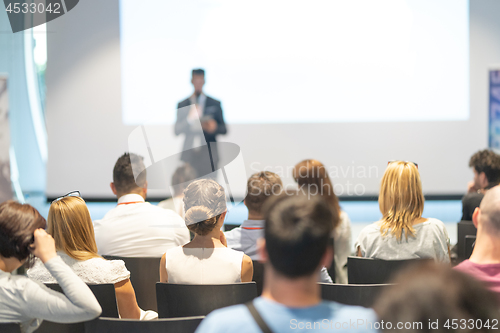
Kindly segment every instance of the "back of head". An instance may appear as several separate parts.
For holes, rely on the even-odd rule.
[[[27,258],[30,254],[29,247],[34,239],[34,231],[39,228],[45,228],[46,221],[35,208],[28,204],[21,204],[14,201],[10,200],[0,204],[0,255],[4,258],[9,258],[13,257],[21,261]]]
[[[204,236],[213,230],[221,214],[226,211],[226,198],[224,188],[212,179],[200,179],[189,184],[184,193],[185,222],[189,230],[199,235]]]
[[[172,186],[174,190],[174,196],[182,195],[185,189],[186,183],[193,180],[197,178],[196,171],[190,164],[186,163],[176,169],[172,176]]]
[[[401,241],[403,234],[405,230],[405,236],[415,236],[415,231],[412,225],[414,220],[422,216],[424,205],[424,199],[420,177],[418,170],[415,164],[411,162],[397,161],[389,164],[382,178],[379,199],[379,207],[382,214],[382,225],[381,230],[384,235],[390,233]]]
[[[307,194],[320,195],[335,209],[340,213],[340,209],[338,197],[336,195],[327,170],[321,162],[313,159],[310,159],[299,162],[293,169],[293,179],[297,182],[300,191],[306,191]],[[334,227],[338,224],[338,218],[335,223]]]
[[[460,321],[472,319],[474,323],[479,319],[484,326],[487,320],[498,319],[498,297],[473,278],[450,268],[449,266],[432,263],[426,263],[411,268],[400,273],[394,281],[395,285],[389,287],[381,294],[374,307],[380,319],[384,321],[386,326],[386,331],[391,331],[386,323],[390,322],[394,331],[398,322],[413,324],[403,328],[405,332],[450,332],[444,325],[448,320],[451,327],[452,319],[460,325]],[[431,323],[439,320],[439,329],[433,329],[429,328],[429,319]],[[418,322],[422,323],[421,328],[414,324]],[[480,332],[479,326],[475,326]]]
[[[113,171],[113,182],[117,192],[122,195],[135,192],[146,186],[146,171],[142,156],[131,153],[125,153],[116,161]]]
[[[266,247],[270,263],[275,271],[288,278],[296,278],[308,276],[314,273],[319,267],[321,260],[327,249],[333,228],[332,223],[333,215],[339,212],[332,210],[325,200],[318,196],[310,197],[304,195],[297,194],[293,195],[283,195],[271,198],[264,204],[263,210],[265,221],[265,233]]]
[[[484,197],[481,202],[480,207],[481,214],[480,218],[480,222],[483,226],[487,226],[487,230],[490,235],[496,234],[497,236],[500,231],[500,186],[495,186],[486,192]]]
[[[485,149],[486,150],[479,151],[472,155],[469,162],[469,166],[475,169],[478,174],[484,172],[487,180],[490,185],[498,185],[500,182],[500,156],[491,150]]]
[[[93,226],[89,211],[83,199],[79,197],[65,197],[51,204],[48,216],[48,233],[53,236],[57,250],[63,251],[71,257],[77,260],[85,260],[98,257]]]
[[[283,187],[281,179],[278,175],[272,172],[268,171],[264,171],[253,174],[248,180],[247,183],[247,195],[245,198],[245,204],[250,212],[261,214],[262,207],[265,201],[271,196],[281,194]]]

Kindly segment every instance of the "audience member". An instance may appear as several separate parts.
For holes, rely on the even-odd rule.
[[[22,332],[30,333],[36,330],[43,320],[64,323],[80,322],[90,320],[100,315],[102,309],[91,291],[87,286],[57,255],[53,238],[44,231],[46,222],[36,209],[27,204],[23,205],[12,201],[6,201],[0,205],[0,323],[20,323]],[[45,286],[24,276],[11,274],[25,263],[31,253],[40,259],[62,288],[64,294],[51,290]]]
[[[349,306],[321,300],[320,287],[317,283],[320,269],[333,258],[332,249],[328,244],[332,230],[337,223],[331,222],[339,219],[339,212],[334,210],[321,198],[294,195],[274,197],[267,201],[264,207],[265,229],[265,240],[260,241],[260,254],[266,261],[264,290],[262,295],[246,305],[238,305],[214,311],[205,319],[197,329],[197,333],[252,332],[257,332],[322,331],[326,329],[348,332],[350,327],[357,332],[376,332],[366,322],[374,323],[377,319],[373,310],[360,307]],[[341,324],[355,322],[355,327]],[[336,323],[340,323],[341,327],[335,327]]]
[[[474,176],[473,180],[469,182],[467,194],[462,199],[462,216],[461,220],[466,221],[471,221],[474,211],[480,204],[486,191],[500,183],[500,156],[491,150],[486,149],[477,152],[470,158],[469,167],[473,168]]]
[[[221,230],[226,214],[226,198],[224,188],[212,179],[201,179],[191,183],[184,192],[185,219],[187,227],[195,234],[194,239],[185,245],[168,250],[161,258],[160,269],[160,282],[192,284],[224,284],[242,282],[251,282],[253,274],[253,267],[251,259],[242,252],[228,248],[223,234]]]
[[[275,173],[268,171],[255,173],[247,180],[247,194],[244,203],[248,210],[248,219],[244,221],[241,226],[225,233],[228,247],[245,253],[253,260],[258,260],[257,244],[257,240],[263,236],[264,232],[264,220],[262,216],[261,209],[264,202],[270,197],[277,194],[281,194],[283,188],[281,178]]]
[[[173,211],[154,206],[149,203],[145,202],[147,191],[146,171],[142,157],[131,153],[125,153],[116,162],[113,172],[113,181],[110,186],[113,192],[118,198],[118,205],[106,214],[102,220],[94,221],[95,236],[99,254],[127,257],[159,257],[169,249],[187,243],[190,238],[189,233],[181,217]],[[137,178],[134,178],[134,171]]]
[[[114,284],[119,313],[121,318],[143,319],[153,319],[158,317],[154,311],[147,312],[140,309],[137,303],[134,290],[130,280],[130,274],[122,260],[115,260],[109,261],[104,259],[97,254],[97,246],[95,242],[93,226],[89,212],[83,199],[75,196],[67,196],[53,202],[49,210],[47,231],[54,238],[56,247],[57,253],[70,268],[85,282],[89,284]],[[57,281],[41,262],[37,260],[33,268],[29,269],[27,274],[31,279],[46,283],[57,283]]]
[[[253,174],[247,181],[247,195],[244,202],[248,210],[248,220],[245,220],[241,226],[225,233],[227,244],[228,247],[236,250],[242,251],[249,256],[253,260],[259,260],[260,258],[257,249],[257,241],[264,236],[264,228],[265,222],[262,216],[261,210],[265,201],[272,196],[282,194],[283,190],[282,180],[277,174],[268,171],[264,171]],[[320,277],[319,281],[325,283],[333,283],[327,269],[323,267],[320,273]]]
[[[382,292],[374,307],[379,317],[382,332],[413,332],[417,333],[474,332],[489,332],[491,327],[497,326],[499,304],[496,297],[472,278],[461,273],[453,270],[447,265],[432,263],[424,263],[399,273],[394,281],[395,284]]]
[[[172,177],[171,183],[172,183],[173,194],[172,198],[167,199],[159,202],[158,207],[172,210],[179,214],[184,219],[183,193],[189,182],[193,180],[197,177],[195,170],[190,164],[186,163],[181,166],[177,168]]]
[[[443,262],[450,262],[448,233],[442,221],[432,218],[423,218],[424,200],[419,172],[416,164],[410,162],[394,161],[389,163],[382,179],[379,197],[379,205],[382,215],[382,219],[364,228],[361,232],[355,245],[357,250],[358,256],[390,260],[395,259],[430,258]]]
[[[338,226],[334,228],[332,234],[334,249],[334,257],[335,283],[347,284],[347,258],[351,253],[351,222],[346,212],[341,210],[338,199],[336,195],[331,181],[325,166],[319,161],[310,159],[302,161],[295,166],[293,172],[293,176],[301,191],[307,191],[308,194],[315,193],[322,196],[335,211],[340,213],[340,222]]]
[[[472,217],[472,220],[477,229],[477,233],[475,245],[470,259],[464,261],[454,268],[473,276],[479,280],[485,282],[489,288],[500,295],[500,186],[497,186],[487,191],[479,207],[475,211]]]

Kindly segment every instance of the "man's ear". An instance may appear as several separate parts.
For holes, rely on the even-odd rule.
[[[321,266],[319,267],[323,267],[330,268],[330,266],[331,266],[334,254],[334,251],[332,246],[327,246],[327,248],[321,260],[320,264]]]
[[[148,186],[148,182],[146,180],[143,187],[144,198],[145,196],[146,198]]]
[[[259,261],[262,262],[267,262],[268,260],[268,255],[266,247],[266,243],[264,238],[261,238],[257,239],[257,252],[259,256]]]
[[[118,196],[116,189],[116,188],[113,182],[111,182],[110,185],[110,187],[112,191],[115,196]]]
[[[218,222],[221,221],[222,221],[222,223],[224,222],[227,212],[228,211],[226,211],[222,213],[219,218]]]
[[[481,214],[480,209],[478,206],[474,211],[472,217],[472,221],[477,230],[478,227],[478,223],[480,214]]]

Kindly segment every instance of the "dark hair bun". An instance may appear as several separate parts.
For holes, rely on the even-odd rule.
[[[211,212],[209,208],[204,206],[193,206],[186,211],[185,218],[186,225],[189,225],[194,224],[208,219],[213,216],[211,216]]]
[[[207,234],[213,230],[218,220],[218,216],[214,216],[212,211],[208,207],[202,206],[193,206],[186,211],[185,218],[185,222],[189,230],[199,235],[203,236]]]

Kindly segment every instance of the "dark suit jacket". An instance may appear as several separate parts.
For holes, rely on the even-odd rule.
[[[191,127],[187,120],[188,113],[184,112],[179,112],[179,109],[188,106],[192,104],[189,98],[188,98],[178,103],[177,119],[175,126],[175,135],[184,134],[186,135],[183,147],[183,151],[180,158],[184,161],[189,161],[187,150],[193,148],[194,139],[197,133],[191,131]],[[216,136],[219,134],[227,134],[227,129],[224,120],[220,101],[214,99],[206,95],[205,105],[203,111],[203,116],[209,115],[216,121],[218,126],[216,131],[212,133],[203,132],[206,142],[216,142]],[[214,160],[218,160],[217,151],[213,152]]]
[[[472,216],[474,212],[475,208],[479,207],[480,204],[484,196],[484,194],[480,193],[467,193],[462,199],[462,207],[463,205],[462,212],[462,216],[461,220],[464,221],[472,221]]]

